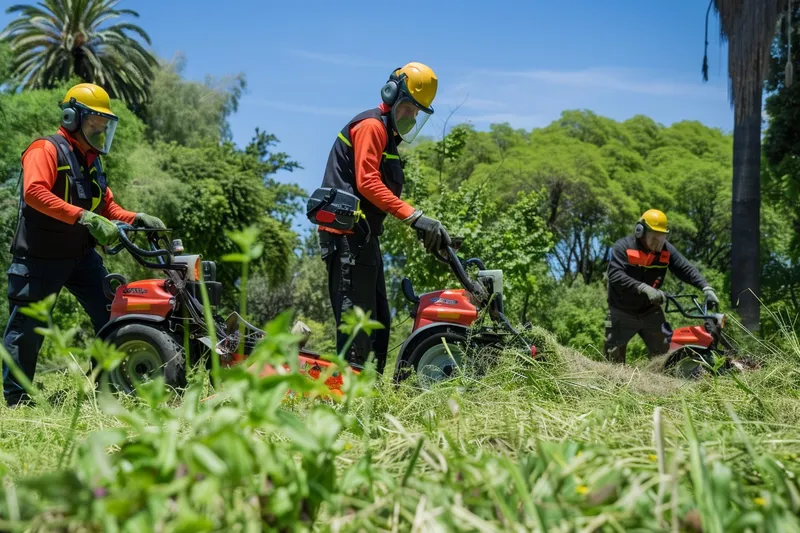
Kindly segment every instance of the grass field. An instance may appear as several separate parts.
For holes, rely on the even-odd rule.
[[[534,364],[509,352],[480,381],[468,375],[424,393],[409,386],[397,389],[368,372],[347,382],[351,385],[343,402],[284,396],[314,384],[291,374],[260,382],[242,370],[226,374],[222,393],[203,401],[211,393],[206,372],[197,373],[183,396],[167,396],[157,381],[137,398],[93,394],[77,365],[87,357],[85,350],[64,350],[59,367],[40,369],[37,381],[44,404],[12,410],[0,406],[0,439],[4,492],[0,502],[1,530],[22,531],[799,531],[800,413],[797,342],[791,334],[771,345],[757,345],[765,364],[756,372],[687,382],[648,371],[644,366],[613,367],[559,346],[547,332],[535,330],[535,337],[548,359]],[[256,358],[276,362],[289,357],[293,341],[286,324],[275,323],[273,341],[262,344]]]

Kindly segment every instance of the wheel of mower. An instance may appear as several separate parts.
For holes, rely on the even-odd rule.
[[[693,349],[688,347],[684,347],[677,350],[668,358],[664,365],[665,371],[673,376],[684,379],[697,379],[706,368],[697,360],[708,360],[712,359],[711,354],[705,353],[697,349]]]
[[[424,389],[429,389],[436,383],[448,380],[458,374],[463,365],[465,346],[467,342],[466,337],[458,333],[447,332],[432,335],[423,341],[414,349],[409,358],[408,362],[417,375],[419,383]],[[447,346],[442,342],[442,338],[446,340]]]
[[[169,334],[161,329],[145,324],[134,323],[120,326],[111,332],[106,338],[118,350],[126,355],[116,368],[109,373],[109,380],[114,387],[127,394],[133,394],[138,384],[162,374],[167,386],[177,389],[186,387],[185,360],[182,346],[175,341]]]

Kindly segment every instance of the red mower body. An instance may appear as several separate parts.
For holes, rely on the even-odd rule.
[[[477,308],[470,302],[467,292],[463,289],[446,289],[423,294],[420,297],[412,332],[434,323],[445,323],[469,326],[475,321],[478,315]]]
[[[152,315],[164,318],[175,308],[175,297],[165,289],[165,279],[149,279],[145,280],[135,281],[117,287],[111,306],[111,321],[116,320],[123,316],[132,314],[143,315]]]
[[[244,363],[249,371],[263,377],[278,374],[277,366],[250,364],[245,362],[266,333],[234,312],[224,319],[218,315],[223,289],[216,277],[216,262],[204,260],[200,254],[184,254],[181,239],[168,240],[165,234],[171,231],[137,227],[117,222],[120,243],[105,250],[109,256],[126,249],[142,267],[165,273],[165,278],[139,280],[128,282],[121,274],[108,274],[103,281],[103,291],[109,303],[110,319],[97,333],[97,338],[125,348],[123,362],[110,372],[111,382],[120,390],[130,393],[146,378],[161,373],[167,386],[180,389],[186,386],[185,365],[193,365],[202,360],[210,367],[211,359],[204,357],[212,351],[217,352],[222,367]],[[328,372],[333,363],[323,360],[321,355],[304,349],[305,340],[299,343],[299,373],[316,381],[324,380],[325,387],[335,396],[341,396],[344,377],[339,369]],[[141,248],[130,239],[129,235],[144,235],[149,249]],[[204,301],[212,308],[211,323],[206,323]],[[183,339],[188,339],[188,347],[184,350]],[[287,363],[283,368],[292,371]],[[240,331],[244,336],[240,342]]]
[[[708,332],[704,326],[697,325],[678,328],[673,331],[671,341],[670,350],[676,350],[687,346],[705,348],[711,347],[714,342],[713,336]]]
[[[175,309],[175,297],[165,289],[165,279],[150,279],[131,282],[118,286],[111,304],[111,322],[143,315],[150,315],[167,321],[171,312]],[[321,375],[332,363],[319,358],[319,354],[301,349],[298,354],[299,362],[299,373],[305,375],[314,380],[320,379]],[[323,382],[334,396],[342,396],[343,378],[339,371],[335,371]],[[229,367],[241,363],[247,359],[246,355],[235,352],[231,358],[221,358],[220,363],[222,367]],[[255,365],[251,365],[249,370],[258,374],[262,378],[276,374],[277,370],[273,366],[266,364],[259,371]],[[284,370],[291,371],[289,364],[284,364]],[[287,394],[292,395],[291,389]],[[359,370],[353,369],[355,374]]]
[[[314,357],[319,354],[315,354],[301,350],[299,354],[299,373],[305,375],[314,380],[319,380],[322,373],[332,366],[330,362]],[[331,394],[338,396],[342,396],[343,379],[340,371],[335,371],[324,382],[325,386],[330,390]],[[261,379],[278,373],[274,366],[265,363],[258,374]],[[258,372],[257,366],[253,365],[248,369],[252,372]],[[245,359],[237,353],[235,363]],[[291,370],[289,365],[282,365],[287,372]],[[286,394],[293,395],[290,389]],[[353,369],[353,372],[357,374],[359,370]]]

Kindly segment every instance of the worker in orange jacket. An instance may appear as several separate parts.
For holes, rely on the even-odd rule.
[[[113,245],[118,238],[118,229],[111,219],[152,228],[166,229],[161,220],[146,214],[127,211],[115,202],[113,193],[108,186],[99,155],[108,154],[119,118],[111,111],[109,94],[98,85],[83,83],[70,88],[61,103],[61,125],[56,134],[34,140],[22,154],[22,189],[16,230],[11,247],[13,259],[8,271],[9,316],[3,339],[5,349],[31,382],[34,378],[38,355],[43,339],[34,329],[40,325],[36,320],[21,313],[20,309],[67,288],[89,315],[96,333],[110,318],[102,284],[107,272],[95,245]],[[4,399],[12,407],[30,399],[5,364],[3,370]]]
[[[427,251],[438,250],[451,243],[448,233],[439,221],[429,217],[400,199],[404,178],[398,147],[399,142],[412,142],[433,112],[432,103],[437,92],[438,80],[432,69],[418,62],[412,62],[393,71],[381,91],[382,104],[353,117],[339,133],[331,149],[321,187],[335,188],[357,196],[369,230],[342,231],[322,226],[318,227],[322,258],[328,270],[328,288],[337,328],[344,312],[356,306],[370,312],[371,318],[380,322],[385,328],[374,332],[371,340],[363,331],[356,337],[346,358],[353,368],[362,368],[372,347],[375,356],[378,372],[382,373],[386,362],[390,328],[390,320],[379,238],[383,231],[383,222],[388,213],[421,233]],[[340,354],[349,336],[337,330],[337,350]]]

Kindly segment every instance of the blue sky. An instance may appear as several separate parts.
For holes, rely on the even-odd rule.
[[[150,34],[156,54],[169,59],[180,51],[186,58],[185,76],[193,79],[245,72],[249,88],[231,122],[236,144],[245,145],[257,126],[279,137],[279,148],[305,167],[292,173],[281,172],[277,178],[298,183],[309,192],[318,186],[332,141],[350,116],[379,103],[379,90],[392,68],[416,60],[432,66],[439,78],[439,92],[434,103],[435,113],[422,133],[439,137],[449,111],[464,102],[449,124],[470,121],[480,130],[497,121],[528,129],[548,124],[566,109],[585,108],[621,121],[641,112],[666,125],[688,119],[730,131],[734,121],[727,94],[726,46],[719,47],[719,22],[712,16],[709,34],[710,81],[703,84],[701,73],[706,5],[705,0],[673,0],[669,2],[575,0],[468,2],[439,1],[407,3],[294,1],[123,0],[119,7],[139,11],[138,23]],[[4,27],[11,18],[3,13],[0,22]]]

